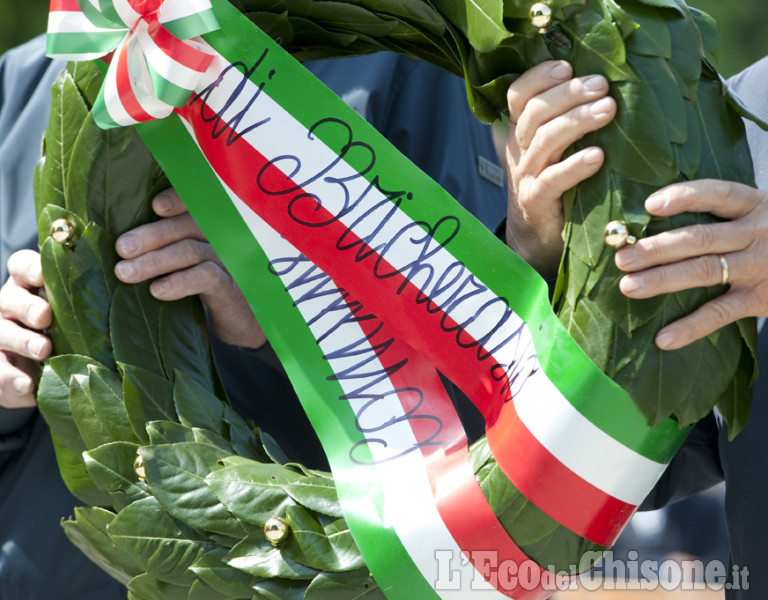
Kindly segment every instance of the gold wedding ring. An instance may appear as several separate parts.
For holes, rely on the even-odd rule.
[[[723,254],[717,254],[720,261],[721,267],[721,285],[727,285],[729,278],[729,266],[727,260]]]

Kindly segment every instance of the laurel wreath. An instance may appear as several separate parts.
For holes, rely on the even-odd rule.
[[[331,475],[277,459],[282,454],[268,435],[241,418],[227,402],[208,343],[203,310],[195,298],[166,304],[151,298],[146,284],[124,285],[113,277],[115,237],[152,218],[150,199],[169,183],[133,129],[102,131],[89,113],[102,78],[93,64],[71,64],[54,84],[51,116],[35,184],[46,292],[56,318],[51,334],[57,354],[46,363],[37,396],[41,411],[51,428],[61,473],[69,489],[84,503],[63,526],[70,539],[97,564],[129,588],[129,598],[145,600],[269,598],[305,600],[385,597],[366,567],[344,520]],[[467,77],[471,106],[480,117],[491,121],[505,105],[504,94],[515,73],[550,57],[569,58],[578,73],[604,72],[612,82],[620,110],[615,128],[589,137],[580,143],[614,148],[629,136],[647,153],[673,143],[671,173],[642,173],[632,152],[620,152],[596,182],[579,188],[568,199],[569,226],[557,300],[564,323],[595,362],[629,389],[651,422],[673,415],[682,423],[694,422],[718,403],[735,431],[745,423],[755,346],[747,325],[734,325],[707,342],[710,354],[694,351],[704,367],[717,360],[717,367],[685,389],[673,389],[667,401],[641,387],[646,368],[676,371],[691,358],[672,359],[660,366],[647,337],[666,320],[722,292],[717,288],[677,297],[674,311],[663,301],[629,309],[630,323],[615,292],[616,271],[602,241],[602,228],[609,217],[622,216],[637,235],[690,222],[690,216],[672,223],[653,222],[640,208],[649,190],[679,178],[705,176],[715,163],[721,177],[749,182],[747,151],[735,111],[744,112],[710,67],[714,43],[712,24],[677,1],[551,1],[554,19],[539,30],[528,22],[530,2],[499,2],[502,11],[484,28],[456,14],[456,2],[315,2],[288,0],[275,3],[232,2],[301,60],[388,50],[416,55]],[[501,473],[482,439],[471,448],[472,463],[484,493],[501,523],[525,553],[543,566],[566,568],[587,551],[603,549],[560,526],[523,497]],[[685,136],[654,114],[654,128],[637,131],[643,112],[662,101],[680,112],[689,129]],[[722,157],[702,143],[703,127],[710,139],[728,150]],[[677,41],[699,36],[690,49]],[[671,75],[667,82],[651,76],[659,71]],[[615,326],[605,335],[604,318]]]

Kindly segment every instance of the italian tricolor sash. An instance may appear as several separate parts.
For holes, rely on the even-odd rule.
[[[555,521],[596,544],[610,546],[688,433],[670,420],[651,430],[626,393],[600,372],[572,341],[550,309],[545,281],[298,63],[224,0],[53,0],[49,34],[49,54],[81,61],[113,52],[95,115],[103,127],[139,124],[139,131],[247,298],[286,369],[328,455],[347,520],[369,568],[389,599],[464,598],[484,589],[490,597],[545,598],[555,589],[543,584],[554,575],[529,560],[499,524],[475,478],[463,429],[437,371],[464,391],[485,418],[488,447],[510,483]],[[507,585],[482,557],[495,552],[495,562],[527,569],[528,577]]]

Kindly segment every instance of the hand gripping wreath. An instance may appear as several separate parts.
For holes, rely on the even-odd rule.
[[[389,198],[413,224],[387,242],[422,240],[420,262],[432,257],[431,238],[454,257],[439,277],[416,291],[412,308],[402,304],[413,281],[384,277],[369,290],[358,284],[371,274],[351,226],[340,230],[338,241],[361,257],[359,271],[336,272],[336,261],[312,252],[335,232],[322,219],[320,193],[296,193],[285,158],[265,162],[262,192],[271,198],[293,195],[286,208],[305,229],[270,236],[235,171],[216,161],[225,153],[212,140],[259,159],[244,126],[206,137],[204,129],[227,119],[216,95],[233,73],[238,86],[281,97],[278,84],[257,72],[247,81],[236,53],[243,39],[258,32],[224,1],[63,0],[52,3],[50,53],[83,59],[113,52],[105,78],[92,63],[72,63],[53,87],[54,103],[35,184],[47,295],[56,314],[52,335],[57,355],[45,366],[38,401],[52,433],[62,474],[71,491],[86,504],[63,527],[81,549],[141,599],[442,597],[439,568],[448,570],[446,585],[481,586],[497,597],[544,598],[611,544],[685,435],[682,429],[717,405],[735,433],[745,423],[754,361],[754,331],[743,321],[680,352],[660,354],[650,340],[662,325],[723,291],[719,286],[636,303],[620,297],[611,248],[602,240],[605,223],[619,220],[634,237],[710,218],[688,214],[671,222],[652,219],[641,210],[648,193],[673,181],[711,176],[749,182],[752,176],[737,104],[711,66],[716,35],[711,20],[674,0],[511,2],[361,2],[232,2],[238,9],[300,59],[391,50],[416,55],[467,77],[470,105],[486,121],[503,111],[505,90],[514,75],[547,58],[568,58],[577,74],[604,73],[620,108],[613,124],[579,142],[608,149],[606,168],[567,197],[566,246],[555,301],[560,319],[586,355],[632,396],[625,406],[612,386],[591,377],[580,352],[560,354],[573,343],[548,316],[517,319],[506,303],[531,275],[462,213],[456,219],[471,241],[437,230],[446,221],[420,212],[394,193]],[[268,436],[244,422],[226,401],[207,342],[203,314],[196,301],[156,302],[144,285],[125,285],[113,278],[115,236],[152,218],[148,200],[172,181],[199,220],[188,175],[211,169],[243,202],[247,233],[268,241],[263,284],[289,297],[290,308],[257,314],[301,395],[309,389],[329,413],[344,400],[352,409],[354,431],[336,430],[333,418],[309,414],[322,440],[350,435],[351,447],[334,476],[287,462]],[[207,161],[179,167],[167,154],[185,154],[191,143],[163,145],[166,129],[141,129],[163,171],[133,128],[115,128],[172,114],[194,132]],[[435,366],[462,388],[486,415],[488,436],[468,449],[459,421],[450,411]],[[448,321],[470,305],[450,288],[458,273],[483,284],[472,314],[503,305],[498,326],[468,342],[476,318]],[[365,144],[326,139],[337,119],[311,119],[305,139],[320,139],[343,155]],[[507,570],[484,570],[483,550],[528,571],[528,587]],[[412,443],[398,453],[382,436],[383,425],[408,425]],[[374,415],[388,397],[396,395],[401,417]],[[215,227],[200,224],[226,263],[227,249]],[[537,349],[523,356],[531,362],[498,358],[511,346]],[[377,250],[380,276],[385,254],[368,228],[365,248]],[[297,314],[303,319],[291,340],[278,335]],[[570,370],[570,384],[551,384],[557,370]],[[353,326],[357,333],[330,347],[323,345]],[[367,189],[385,195],[386,181],[374,180]],[[546,298],[545,287],[532,281],[530,295]],[[440,215],[440,194],[426,184]],[[626,460],[623,470],[609,464],[617,455]],[[431,321],[445,337],[429,338]],[[441,414],[439,431],[425,417]],[[225,218],[225,210],[217,207],[212,223]],[[700,368],[681,382],[676,373]],[[307,376],[306,363],[323,366]],[[542,351],[542,335],[553,344]]]

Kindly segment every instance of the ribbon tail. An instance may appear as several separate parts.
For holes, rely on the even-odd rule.
[[[46,43],[46,55],[58,59],[79,61],[96,59],[112,51],[125,37],[128,30],[124,28],[120,29],[100,27],[93,24],[81,11],[58,10],[49,13],[47,42]]]
[[[220,29],[220,26],[209,0],[188,0],[184,2],[165,2],[159,12],[159,19],[163,26],[176,37],[182,40],[187,40]]]

